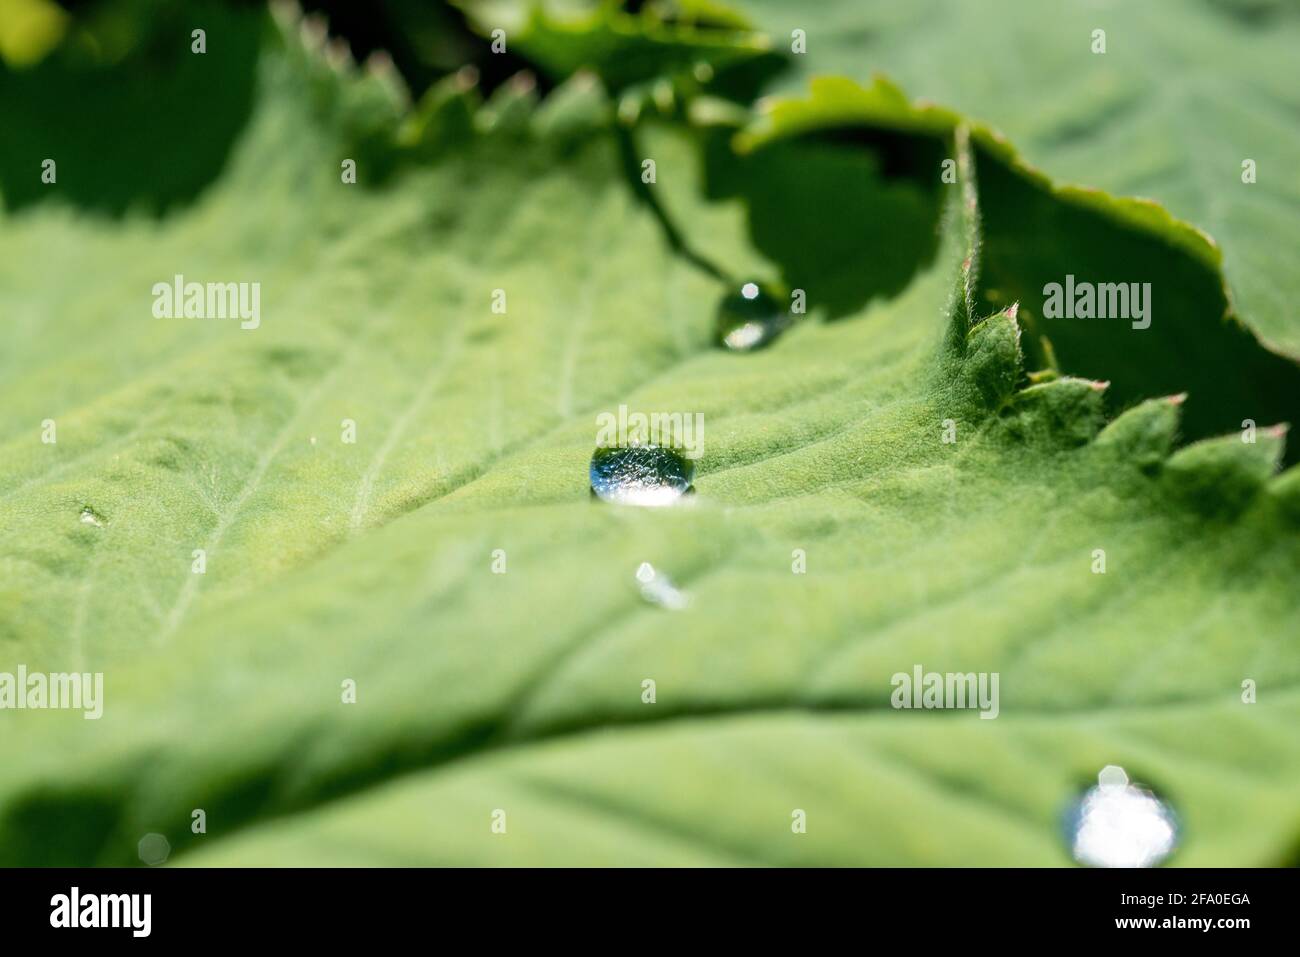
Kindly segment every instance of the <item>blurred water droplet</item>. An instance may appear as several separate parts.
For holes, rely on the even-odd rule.
[[[754,281],[746,281],[737,292],[728,293],[721,301],[718,307],[716,323],[716,338],[719,345],[734,351],[750,351],[766,345],[783,332],[789,326],[789,316],[778,299]]]
[[[1122,767],[1114,765],[1106,765],[1098,775],[1098,786],[1102,789],[1109,789],[1125,787],[1130,783],[1127,774]]]
[[[637,569],[636,578],[640,584],[640,592],[644,600],[670,610],[681,610],[689,604],[688,596],[676,587],[668,577],[654,568],[649,562],[643,562]]]
[[[664,506],[672,504],[689,490],[694,472],[693,463],[674,450],[659,446],[648,445],[599,449],[594,453],[589,469],[591,489],[601,499],[615,503],[645,506]]]
[[[1070,809],[1066,819],[1067,834],[1073,856],[1081,863],[1097,867],[1152,867],[1164,861],[1176,847],[1178,835],[1177,819],[1169,805],[1147,790],[1132,784],[1123,768],[1109,764],[1098,774],[1098,784],[1088,789]]]
[[[98,527],[103,527],[104,523],[103,517],[89,505],[83,507],[79,517],[82,524],[89,524]]]
[[[138,843],[138,856],[141,861],[150,866],[158,866],[165,863],[170,854],[170,843],[164,835],[156,833],[150,833],[143,836]]]
[[[630,93],[625,95],[620,99],[617,109],[618,120],[626,125],[634,125],[642,112],[642,100],[638,94]]]

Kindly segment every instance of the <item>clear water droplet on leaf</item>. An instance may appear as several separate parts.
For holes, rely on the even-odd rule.
[[[781,301],[757,282],[747,280],[739,289],[724,296],[718,306],[716,324],[716,343],[732,351],[751,351],[767,345],[788,327],[791,319]]]
[[[654,445],[597,449],[593,456],[589,468],[591,490],[597,497],[614,503],[654,507],[673,504],[690,490],[694,472],[694,464],[675,450]]]

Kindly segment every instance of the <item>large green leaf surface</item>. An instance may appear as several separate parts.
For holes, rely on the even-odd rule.
[[[534,105],[525,89],[505,87],[482,109],[451,88],[435,90],[396,139],[415,147],[378,182],[340,183],[339,162],[403,116],[382,75],[343,76],[268,32],[251,114],[219,178],[183,210],[113,217],[46,202],[6,215],[0,245],[4,313],[0,669],[105,671],[104,718],[38,710],[0,715],[0,862],[132,864],[144,833],[167,834],[181,864],[1066,864],[1061,812],[1109,762],[1162,792],[1185,822],[1178,864],[1276,864],[1293,860],[1300,835],[1300,651],[1296,472],[1275,476],[1284,431],[1208,439],[1175,451],[1182,403],[1164,396],[1108,407],[1102,383],[1050,373],[1028,377],[1018,311],[977,301],[981,255],[1021,282],[992,202],[1016,197],[1017,166],[988,134],[942,118],[930,124],[885,91],[868,125],[961,157],[962,184],[939,190],[888,174],[868,148],[760,126],[725,196],[708,179],[720,137],[668,121],[616,132],[583,77]],[[726,274],[800,280],[747,186],[785,187],[786,151],[852,180],[911,252],[859,285],[832,261],[807,285],[814,312],[764,352],[735,356],[710,346],[715,304],[731,287],[684,250],[664,221]],[[592,501],[586,478],[599,414],[618,407],[705,414],[696,493],[675,509],[636,510]],[[173,276],[262,282],[262,325],[152,317],[150,287]],[[931,671],[1000,673],[1000,715],[892,710],[890,676],[919,664]],[[1168,268],[1217,289],[1215,265],[1167,218],[1146,222],[1103,203],[1098,226],[1123,241],[1168,246]],[[670,576],[691,600],[681,611],[644,602],[633,573],[646,561]],[[652,199],[628,180],[628,148],[657,158]],[[848,103],[830,103],[834,130],[866,122]],[[1185,328],[1218,336],[1221,308]],[[57,421],[58,444],[39,442],[44,418]],[[1258,682],[1258,702],[1242,703],[1242,680]],[[793,810],[807,812],[807,834],[791,833]],[[342,420],[356,421],[357,443],[340,441]],[[207,833],[190,831],[195,808],[207,812]],[[1194,356],[1189,381],[1214,382]],[[1273,361],[1249,344],[1243,361]],[[788,118],[818,114],[815,98]]]

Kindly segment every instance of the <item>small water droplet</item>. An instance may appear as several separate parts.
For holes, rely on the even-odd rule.
[[[80,516],[81,523],[92,525],[98,527],[103,527],[104,523],[103,517],[92,507],[86,504],[81,511]]]
[[[662,446],[647,445],[597,449],[592,458],[589,471],[592,492],[602,500],[623,504],[646,506],[664,506],[672,504],[689,491],[694,472],[694,464],[678,452]]]
[[[689,604],[689,597],[676,587],[668,577],[654,568],[649,562],[643,562],[638,568],[635,576],[640,585],[640,593],[644,600],[670,610],[681,610]]]
[[[790,323],[789,316],[779,299],[756,282],[747,280],[737,292],[728,293],[720,302],[717,313],[716,328],[717,344],[734,351],[750,351],[766,345],[783,332]]]
[[[1097,867],[1152,867],[1164,861],[1175,849],[1178,837],[1178,821],[1169,805],[1147,790],[1132,784],[1123,768],[1109,764],[1098,774],[1098,784],[1088,789],[1070,809],[1066,819],[1066,829],[1073,856],[1081,863]]]
[[[170,854],[171,849],[170,844],[166,836],[158,833],[150,833],[145,835],[139,840],[137,849],[139,858],[142,862],[150,866],[158,866],[166,862]]]

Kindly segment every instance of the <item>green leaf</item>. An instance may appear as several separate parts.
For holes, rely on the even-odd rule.
[[[51,0],[6,0],[3,8],[4,16],[0,21],[0,58],[12,65],[23,66],[37,62],[57,44],[67,24],[67,17],[63,10]]]
[[[695,0],[646,4],[637,13],[627,12],[618,0],[580,0],[564,3],[545,3],[534,0],[467,0],[460,4],[482,34],[513,45],[552,78],[563,79],[583,69],[597,72],[613,92],[661,89],[660,96],[669,96],[674,82],[753,95],[753,82],[767,78],[784,63],[771,53],[767,36],[754,31],[748,21],[720,4]]]
[[[1020,320],[1030,331],[1034,366],[1058,366],[1068,372],[1108,381],[1120,405],[1185,390],[1190,393],[1184,428],[1195,438],[1241,427],[1245,420],[1271,422],[1300,418],[1300,366],[1260,343],[1234,312],[1219,269],[1220,255],[1201,233],[1151,202],[1114,198],[1094,190],[1058,186],[1030,167],[995,133],[977,125],[972,131],[973,167],[965,177],[979,179],[982,200],[981,282],[976,294],[987,309],[1018,303]],[[943,108],[911,106],[899,90],[880,77],[867,89],[839,77],[814,80],[809,98],[772,101],[765,116],[739,137],[741,146],[758,154],[794,144],[799,153],[792,166],[807,165],[809,152],[843,154],[843,138],[862,129],[931,136],[955,128],[961,118]],[[1144,320],[1055,317],[1046,314],[1048,288],[1076,282],[1141,284],[1146,303]],[[889,147],[908,156],[910,179],[921,190],[939,181],[939,157],[932,153],[918,162],[913,139]],[[796,286],[812,279],[790,274],[823,261],[826,252],[803,263],[776,250],[786,281]],[[821,190],[840,193],[852,189],[850,178],[817,175]],[[883,246],[898,250],[900,231],[893,223],[877,224]],[[764,241],[754,199],[749,197],[751,225],[757,242]],[[840,244],[842,231],[827,230],[828,244]],[[802,142],[816,134],[823,142],[811,148]]]
[[[549,110],[594,96],[589,78],[538,105],[519,87],[480,109],[469,90],[442,87],[410,114],[385,97],[389,78],[332,67],[291,39],[265,34],[252,111],[219,176],[188,205],[160,217],[94,215],[71,189],[3,214],[0,462],[0,669],[104,671],[104,717],[63,710],[0,712],[0,863],[134,864],[143,834],[167,834],[179,863],[1069,864],[1059,815],[1107,763],[1160,790],[1186,824],[1178,864],[1287,864],[1297,847],[1300,695],[1295,469],[1274,477],[1281,433],[1172,451],[1182,405],[1156,397],[1111,421],[1097,381],[1026,374],[1021,309],[976,300],[981,260],[997,256],[994,199],[980,189],[1001,155],[978,131],[881,119],[865,143],[793,136],[743,155],[730,150],[731,131],[655,121],[623,132],[606,123],[611,107],[577,110],[582,137]],[[710,347],[714,307],[740,276],[801,278],[757,193],[819,194],[790,170],[806,157],[856,184],[907,251],[855,282],[847,263],[886,248],[857,221],[826,216],[817,249],[858,242],[842,260],[803,258],[812,313],[764,351],[739,356]],[[592,501],[586,480],[599,414],[618,408],[705,415],[695,495],[675,509],[635,510]],[[262,324],[153,317],[150,288],[180,272],[194,281],[261,281]],[[927,671],[1000,673],[1000,714],[891,709],[892,675]],[[645,561],[671,577],[691,601],[678,612],[644,601],[634,572]],[[960,158],[961,188],[945,191],[913,173],[945,152]],[[1173,241],[1170,266],[1208,283],[1214,263]],[[1134,243],[1172,225],[1153,212],[1153,224],[1108,217],[1105,227]],[[339,164],[361,142],[373,151],[353,186],[340,183]],[[657,184],[629,184],[628,162],[656,158]],[[744,172],[724,188],[708,176],[718,169]],[[1242,680],[1258,682],[1258,703],[1242,703]],[[57,444],[39,441],[45,418],[57,423]],[[807,812],[807,834],[791,833],[793,810]],[[1218,328],[1198,312],[1197,336]]]
[[[1294,120],[1300,101],[1292,65],[1300,37],[1300,11],[1286,0],[1181,2],[1177,0],[1038,3],[1028,0],[997,0],[976,4],[926,0],[917,3],[864,5],[856,0],[831,0],[806,7],[777,0],[736,0],[736,5],[772,35],[774,49],[788,51],[792,29],[804,30],[807,53],[788,58],[795,69],[782,80],[787,92],[800,93],[814,75],[841,74],[866,82],[879,70],[913,95],[939,102],[1002,130],[1027,159],[1057,180],[1088,185],[1119,195],[1150,197],[1208,233],[1221,246],[1236,311],[1282,351],[1300,356],[1300,327],[1293,304],[1300,299],[1300,273],[1289,266],[1289,252],[1300,243],[1300,182],[1294,174],[1300,132]],[[1256,183],[1243,183],[1243,161],[1255,161]],[[1105,53],[1094,53],[1094,30],[1105,30]]]

